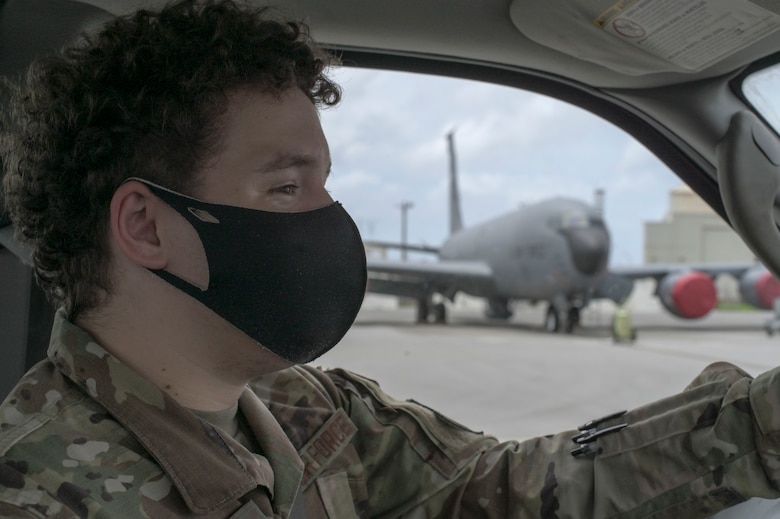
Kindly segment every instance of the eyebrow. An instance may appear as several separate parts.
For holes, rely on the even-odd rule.
[[[288,168],[301,166],[306,167],[310,167],[317,164],[317,160],[313,155],[299,154],[283,154],[275,157],[257,169],[256,171],[262,174],[267,174],[276,171]],[[332,164],[329,160],[327,165],[326,178],[330,175]]]

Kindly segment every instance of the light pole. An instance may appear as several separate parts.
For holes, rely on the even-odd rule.
[[[407,257],[407,214],[410,209],[414,207],[413,202],[408,201],[404,201],[400,203],[401,215],[401,247],[402,261],[406,261]]]

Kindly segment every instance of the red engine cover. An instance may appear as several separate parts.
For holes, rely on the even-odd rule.
[[[740,280],[740,293],[743,300],[759,308],[768,309],[772,309],[774,302],[780,295],[780,281],[764,268],[757,268],[747,271]]]
[[[659,284],[659,296],[663,305],[672,313],[679,317],[691,319],[700,318],[708,314],[717,305],[717,293],[713,281],[709,275],[700,272],[670,273]]]

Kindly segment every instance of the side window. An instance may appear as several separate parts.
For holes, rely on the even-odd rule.
[[[590,418],[638,405],[680,389],[710,361],[724,358],[740,363],[753,347],[727,334],[749,332],[755,341],[767,340],[762,327],[771,310],[756,310],[758,289],[767,286],[753,255],[731,228],[672,172],[630,135],[588,112],[552,98],[507,87],[457,79],[345,68],[334,73],[344,92],[342,104],[321,114],[334,163],[327,189],[351,213],[368,245],[369,290],[357,321],[340,345],[315,363],[325,367],[344,367],[379,381],[390,395],[419,401],[472,428],[510,439],[569,429]],[[628,309],[639,336],[630,349],[613,342],[616,321]],[[455,171],[463,231],[452,234],[451,169]],[[717,263],[739,264],[743,268],[729,275],[692,270]],[[756,356],[764,369],[772,366],[771,356]],[[402,251],[390,244],[415,246]]]
[[[742,92],[745,97],[773,128],[776,132],[780,134],[780,94],[780,66],[774,65],[751,74],[746,77],[741,84]]]

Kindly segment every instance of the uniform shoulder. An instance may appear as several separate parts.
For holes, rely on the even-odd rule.
[[[0,517],[92,517],[92,511],[105,508],[120,495],[162,476],[161,470],[135,438],[83,389],[62,375],[50,362],[44,361],[22,378],[0,407]]]
[[[29,434],[60,416],[63,411],[88,401],[86,393],[61,374],[51,362],[47,360],[38,364],[22,377],[0,406],[0,456],[4,455],[12,446],[22,441]]]

